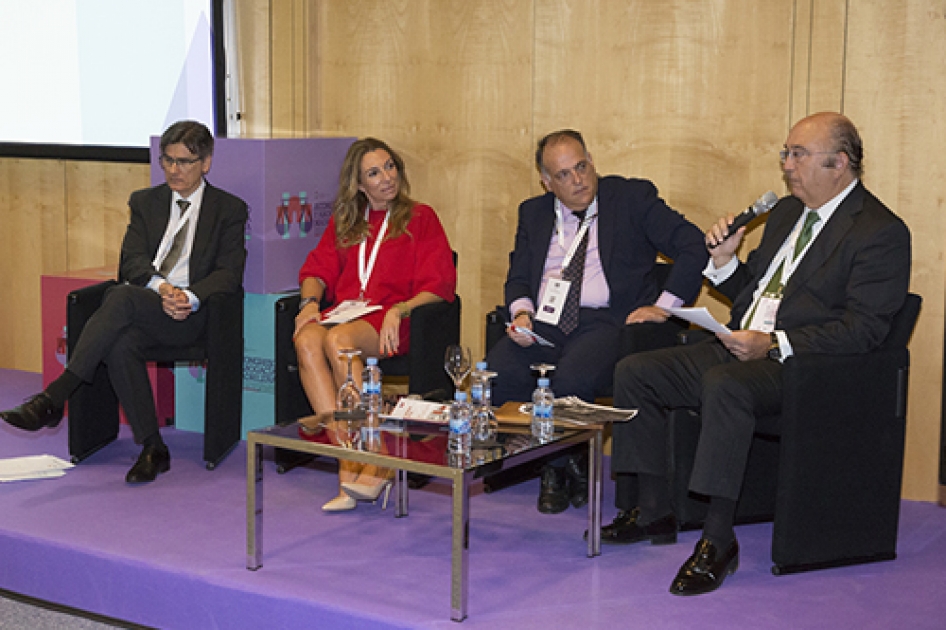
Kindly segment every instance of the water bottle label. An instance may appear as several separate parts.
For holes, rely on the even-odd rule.
[[[469,433],[471,429],[470,418],[451,418],[449,425],[450,433],[461,434]]]
[[[476,404],[482,404],[483,400],[483,393],[484,389],[482,384],[473,384],[470,390],[470,394],[472,402]]]
[[[538,418],[548,419],[552,418],[552,413],[553,409],[551,405],[534,405],[534,410],[533,415]]]

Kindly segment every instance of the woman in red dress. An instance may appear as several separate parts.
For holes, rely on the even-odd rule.
[[[316,413],[335,411],[337,390],[345,380],[348,368],[347,360],[338,354],[340,349],[353,348],[362,352],[352,360],[352,374],[360,389],[364,357],[405,354],[410,346],[408,319],[413,308],[432,302],[455,299],[456,275],[451,248],[438,217],[431,207],[411,200],[403,159],[382,141],[365,137],[351,146],[343,163],[333,215],[318,245],[309,254],[299,274],[301,301],[296,321],[294,341],[299,361],[300,377],[309,402]],[[340,494],[322,507],[327,511],[353,510],[358,499],[374,500],[390,485],[393,471],[351,462],[340,461]],[[347,300],[361,300],[381,308],[352,321],[330,326],[322,325],[321,302],[335,306]]]

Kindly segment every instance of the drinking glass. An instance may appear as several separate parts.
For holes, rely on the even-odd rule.
[[[540,372],[540,377],[546,377],[548,372],[554,371],[557,367],[555,365],[544,363],[539,363],[535,364],[531,364],[529,369]]]
[[[357,424],[356,416],[362,411],[362,401],[360,389],[356,385],[353,379],[352,364],[352,358],[361,354],[359,349],[345,348],[338,351],[339,356],[344,356],[347,360],[347,377],[339,389],[336,400],[336,417],[339,421],[338,436],[343,445],[350,448],[354,446],[360,434],[360,428]]]
[[[445,370],[452,379],[457,390],[460,390],[463,382],[469,373],[472,367],[469,349],[458,345],[451,345],[445,350],[444,364]]]

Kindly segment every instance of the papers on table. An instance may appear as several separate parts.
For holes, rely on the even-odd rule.
[[[594,424],[604,422],[624,422],[633,419],[639,412],[635,409],[623,409],[586,402],[575,396],[567,396],[560,398],[555,398],[553,406],[553,414],[555,421],[573,425]],[[527,403],[520,406],[519,411],[524,414],[531,415],[532,403]]]
[[[675,316],[695,324],[711,332],[727,335],[732,332],[728,327],[717,321],[709,311],[704,307],[678,307],[674,308],[664,308],[670,313]]]
[[[0,459],[0,482],[9,482],[13,481],[62,477],[66,470],[75,466],[71,463],[50,455],[39,455],[4,459]]]
[[[408,398],[403,398],[398,401],[396,406],[386,418],[424,421],[442,424],[449,423],[450,404],[447,404]]]
[[[367,314],[381,309],[381,305],[369,305],[363,301],[353,300],[346,300],[327,313],[320,322],[324,325],[342,324],[362,317]]]

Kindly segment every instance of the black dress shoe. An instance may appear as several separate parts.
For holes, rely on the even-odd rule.
[[[11,410],[0,412],[0,418],[14,426],[29,431],[37,431],[45,427],[57,427],[63,416],[63,407],[56,407],[45,391],[33,396],[25,402]]]
[[[564,469],[547,465],[543,468],[540,493],[537,506],[539,512],[547,514],[555,514],[560,513],[567,509],[569,504],[569,495],[566,478],[566,473]]]
[[[572,456],[568,458],[565,469],[566,473],[569,498],[572,506],[576,508],[580,508],[588,504],[588,467],[587,456],[582,456]]]
[[[166,472],[170,469],[170,455],[166,446],[163,444],[159,446],[145,446],[134,465],[129,471],[126,476],[126,482],[130,484],[138,484],[151,482],[155,480],[158,474]]]
[[[694,552],[680,569],[670,588],[670,593],[677,595],[697,595],[706,593],[716,590],[723,582],[726,576],[733,574],[737,570],[739,561],[739,551],[738,542],[734,539],[725,551],[721,553],[714,544],[705,538],[701,538],[698,542]]]
[[[631,544],[647,540],[656,545],[672,544],[677,542],[678,525],[675,515],[671,513],[650,523],[643,525],[639,524],[639,508],[629,511],[621,511],[610,525],[602,527],[601,534],[601,543],[614,545]]]

